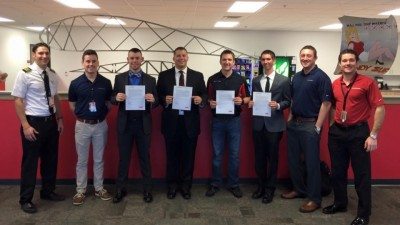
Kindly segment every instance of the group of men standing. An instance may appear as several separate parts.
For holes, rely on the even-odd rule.
[[[241,128],[240,115],[244,103],[250,108],[255,105],[244,78],[233,71],[235,56],[231,50],[224,50],[220,56],[221,70],[209,78],[206,87],[203,74],[187,67],[188,53],[184,47],[177,47],[173,54],[174,67],[160,73],[157,81],[140,69],[144,59],[140,50],[136,48],[129,50],[127,59],[129,70],[116,76],[113,89],[110,81],[98,73],[99,61],[95,50],[86,50],[82,56],[83,74],[71,82],[68,93],[70,107],[76,117],[75,130],[75,142],[78,159],[76,166],[76,193],[72,200],[74,205],[84,204],[87,188],[87,170],[90,144],[93,148],[93,168],[95,196],[118,203],[125,197],[133,143],[136,142],[143,181],[143,200],[148,203],[153,201],[150,156],[149,152],[152,122],[151,109],[161,104],[162,110],[161,130],[165,140],[167,164],[166,172],[167,198],[173,199],[179,191],[184,199],[190,199],[197,142],[200,131],[200,109],[209,104],[213,115],[211,128],[213,152],[211,181],[205,195],[209,197],[216,195],[222,183],[222,164],[226,139],[228,150],[228,189],[237,199],[243,195],[239,185],[239,159]],[[271,109],[271,116],[252,116],[255,163],[258,185],[251,197],[267,204],[272,202],[276,188],[279,153],[279,144],[286,126],[283,110],[291,108],[287,123],[289,169],[294,190],[281,195],[285,200],[300,197],[308,199],[300,208],[300,212],[312,212],[321,207],[321,183],[319,145],[322,127],[326,118],[331,115],[328,142],[332,165],[332,177],[335,197],[334,204],[324,208],[323,212],[329,214],[347,211],[347,169],[351,160],[355,176],[356,191],[359,197],[358,215],[351,225],[368,224],[371,211],[371,178],[370,151],[377,149],[377,135],[384,119],[384,109],[382,96],[373,80],[356,72],[358,57],[354,50],[343,50],[337,59],[343,75],[332,84],[329,77],[316,65],[317,51],[313,46],[307,45],[300,50],[300,61],[303,69],[290,79],[274,71],[275,53],[270,50],[263,51],[259,57],[265,73],[252,80],[252,92],[271,92],[271,101],[265,102]],[[18,73],[12,94],[15,98],[16,111],[21,123],[21,134],[23,149],[20,201],[22,211],[33,213],[38,211],[32,201],[36,179],[37,161],[41,158],[42,191],[40,196],[44,200],[63,201],[65,197],[54,192],[57,167],[57,151],[59,134],[63,129],[62,117],[57,92],[56,73],[47,66],[50,59],[50,47],[44,43],[37,43],[32,50],[34,63]],[[111,104],[118,105],[117,130],[118,135],[119,163],[114,197],[103,187],[104,152],[107,139],[108,128],[106,120]],[[131,85],[142,85],[145,90],[145,107],[141,110],[129,110],[126,106],[127,97],[126,88]],[[179,110],[173,108],[175,86],[192,87],[190,110]],[[233,114],[217,114],[218,91],[234,91],[233,106]],[[374,109],[374,126],[370,132],[367,122]],[[307,180],[303,179],[300,167],[304,160],[306,166]]]

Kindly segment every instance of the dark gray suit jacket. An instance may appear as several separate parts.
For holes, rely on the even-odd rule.
[[[122,134],[125,130],[125,127],[127,123],[128,113],[125,109],[125,101],[121,102],[116,102],[116,97],[117,93],[125,93],[125,85],[129,85],[129,76],[128,71],[123,73],[116,75],[115,80],[113,92],[111,99],[111,103],[119,106],[117,121],[117,131]],[[158,106],[158,97],[156,89],[156,82],[155,78],[154,78],[149,75],[142,72],[142,76],[141,85],[145,85],[145,93],[152,93],[155,99],[155,102],[151,103],[146,102],[146,108],[143,112],[141,110],[143,122],[143,129],[145,134],[150,134],[151,132],[152,121],[151,118],[151,108]]]
[[[164,71],[162,71],[159,75],[157,83],[157,90],[159,97],[159,101],[163,108],[161,125],[161,129],[163,134],[168,137],[173,137],[176,132],[177,123],[179,114],[179,110],[172,109],[172,104],[167,106],[165,102],[165,97],[168,95],[173,95],[173,89],[176,84],[175,77],[175,67]],[[204,80],[203,74],[197,71],[188,68],[187,71],[186,86],[193,88],[192,96],[199,96],[202,98],[202,102],[200,105],[204,105],[207,101],[207,92]],[[192,99],[191,110],[189,111],[185,111],[184,114],[185,123],[187,135],[190,137],[197,137],[200,133],[200,122],[199,105],[194,104]]]
[[[278,132],[286,130],[286,124],[283,113],[283,110],[289,107],[291,103],[290,84],[290,80],[286,77],[277,73],[276,74],[270,89],[271,95],[271,100],[275,101],[280,104],[280,110],[271,110],[271,117],[253,116],[252,122],[253,124],[253,130],[260,131],[263,127],[264,123],[266,128],[270,132]],[[252,92],[264,92],[261,86],[260,81],[263,75],[260,75],[252,80]]]

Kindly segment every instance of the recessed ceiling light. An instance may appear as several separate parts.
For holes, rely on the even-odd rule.
[[[400,8],[396,9],[388,11],[386,11],[378,14],[381,15],[387,15],[400,16]]]
[[[40,31],[44,30],[44,27],[40,26],[30,26],[26,27],[26,28],[36,31]]]
[[[225,28],[229,28],[237,26],[239,23],[240,22],[229,21],[231,22],[227,21],[219,21],[215,23],[214,27]]]
[[[92,9],[97,9],[101,8],[94,3],[88,0],[55,0],[55,1],[60,3],[66,6],[73,8],[77,8]]]
[[[98,21],[108,25],[125,25],[127,24],[123,21],[119,19],[113,18],[98,18],[95,20],[99,20]]]
[[[342,24],[340,23],[334,23],[336,24],[332,24],[320,27],[319,29],[332,30],[338,30],[342,28]]]
[[[257,11],[269,3],[265,1],[236,1],[228,10],[228,12],[241,13],[253,13]]]
[[[13,22],[15,21],[7,18],[1,17],[0,17],[0,22]]]

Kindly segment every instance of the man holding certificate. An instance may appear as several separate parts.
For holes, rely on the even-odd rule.
[[[177,191],[180,191],[184,199],[190,199],[196,149],[198,136],[200,132],[200,119],[199,108],[203,107],[207,99],[207,94],[203,74],[187,67],[188,57],[187,50],[183,47],[179,47],[174,50],[173,60],[176,67],[160,72],[157,84],[157,91],[159,95],[159,100],[163,107],[161,127],[165,140],[167,160],[166,180],[168,186],[167,199],[174,199]]]
[[[279,145],[283,132],[286,128],[283,110],[289,107],[291,103],[290,88],[290,82],[288,78],[275,72],[274,68],[275,60],[275,53],[270,50],[266,50],[261,53],[260,60],[264,70],[264,74],[254,78],[252,84],[253,100],[249,102],[249,108],[253,107],[253,117],[252,121],[253,129],[253,136],[255,156],[255,169],[258,179],[258,188],[252,195],[253,200],[262,198],[262,203],[268,204],[272,202],[276,186],[278,165]],[[268,112],[270,114],[256,113],[257,106],[259,108],[258,112]],[[267,97],[263,99],[264,95]]]
[[[117,203],[121,201],[127,193],[126,187],[126,183],[128,179],[129,169],[133,142],[136,141],[140,166],[143,179],[143,200],[147,203],[152,202],[153,198],[151,191],[152,182],[151,179],[151,171],[150,156],[149,152],[150,144],[152,122],[151,115],[151,109],[158,105],[158,99],[156,89],[156,80],[152,77],[141,70],[141,65],[144,59],[141,51],[137,48],[133,48],[129,50],[127,60],[129,67],[129,71],[116,75],[115,79],[114,88],[111,100],[113,104],[117,104],[119,109],[118,112],[117,127],[119,154],[119,162],[118,175],[116,181],[116,192],[112,202]]]
[[[225,146],[225,138],[227,139],[229,148],[228,181],[228,189],[235,197],[239,198],[243,195],[239,187],[239,161],[240,135],[241,130],[240,121],[241,104],[249,102],[249,93],[245,79],[237,73],[234,73],[232,69],[235,63],[235,57],[233,52],[229,50],[224,50],[220,56],[220,60],[221,70],[209,78],[207,83],[207,87],[210,99],[209,102],[213,112],[212,129],[213,158],[212,179],[209,187],[205,195],[209,197],[214,196],[222,182],[222,177],[221,164],[222,164]]]

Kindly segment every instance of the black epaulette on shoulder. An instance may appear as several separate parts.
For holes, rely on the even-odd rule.
[[[50,68],[49,68],[51,72],[55,73],[55,70],[54,70]]]
[[[25,67],[27,68],[21,69],[26,73],[30,72],[33,70],[29,67]]]

